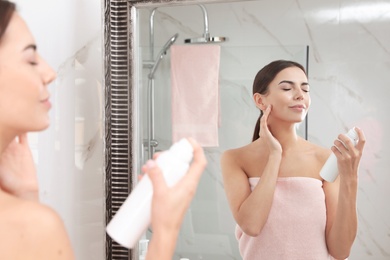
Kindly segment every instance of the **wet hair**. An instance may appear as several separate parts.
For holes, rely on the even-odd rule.
[[[4,0],[0,0],[0,43],[1,41],[3,36],[9,24],[11,18],[16,8],[15,4],[11,2]]]
[[[269,85],[274,79],[278,73],[287,68],[292,67],[299,67],[306,75],[306,72],[303,66],[297,62],[285,60],[277,60],[270,63],[261,69],[256,75],[253,84],[253,94],[258,93],[264,95],[268,93],[269,89]],[[256,123],[252,140],[253,141],[257,140],[259,137],[260,125],[260,121],[263,113],[260,109],[260,115]]]

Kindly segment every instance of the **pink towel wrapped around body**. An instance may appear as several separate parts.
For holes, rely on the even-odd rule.
[[[305,177],[282,177],[278,179],[272,206],[269,215],[268,219],[260,234],[256,237],[252,237],[245,234],[237,224],[236,229],[236,237],[239,243],[239,249],[243,260],[305,260],[324,260],[333,259],[328,252],[325,239],[326,214],[325,195],[322,186],[322,182],[317,179]],[[261,178],[249,178],[249,181],[252,191]]]
[[[214,147],[219,145],[218,138],[219,114],[219,76],[220,54],[220,46],[216,45],[194,45],[190,46],[184,45],[173,45],[171,48],[171,76],[172,98],[172,135],[173,143],[184,137],[191,137],[197,140],[200,145],[204,147]]]

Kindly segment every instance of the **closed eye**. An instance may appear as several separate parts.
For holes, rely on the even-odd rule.
[[[27,62],[31,65],[34,66],[38,65],[37,58],[37,52],[36,54],[37,47],[36,45],[32,43],[33,44],[28,44],[23,50],[24,54],[25,52]]]

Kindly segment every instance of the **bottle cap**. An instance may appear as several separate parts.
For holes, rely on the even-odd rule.
[[[351,138],[356,143],[358,139],[358,135],[355,129],[356,128],[353,128],[349,130],[347,134],[347,136]]]
[[[193,148],[191,144],[186,138],[182,138],[182,139],[172,145],[169,150],[178,158],[179,158],[184,161],[189,163],[192,159],[193,155]]]

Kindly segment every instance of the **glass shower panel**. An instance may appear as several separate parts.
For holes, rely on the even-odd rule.
[[[208,163],[207,167],[200,181],[197,192],[183,222],[175,253],[174,259],[187,258],[192,260],[199,259],[225,260],[230,259],[241,259],[238,249],[238,245],[234,235],[235,222],[229,208],[223,186],[220,165],[220,158],[223,151],[245,145],[251,142],[254,127],[260,111],[255,107],[252,97],[252,86],[253,80],[258,70],[273,60],[280,59],[294,60],[305,66],[307,61],[307,46],[226,46],[222,45],[220,61],[220,101],[221,123],[219,130],[219,147],[204,148]],[[154,78],[154,124],[155,138],[158,143],[156,151],[168,149],[172,142],[171,109],[170,60],[170,55],[169,51],[161,62]],[[144,66],[140,71],[140,109],[139,114],[142,122],[139,130],[141,137],[144,141],[148,139],[148,96],[148,86],[150,87],[149,69]],[[149,57],[149,47],[142,47],[140,51],[141,56]],[[305,138],[305,121],[298,129],[299,134]],[[155,46],[155,54],[160,50],[162,46]],[[143,147],[143,153],[147,156],[147,147]],[[149,230],[145,236],[149,238],[151,234]]]

